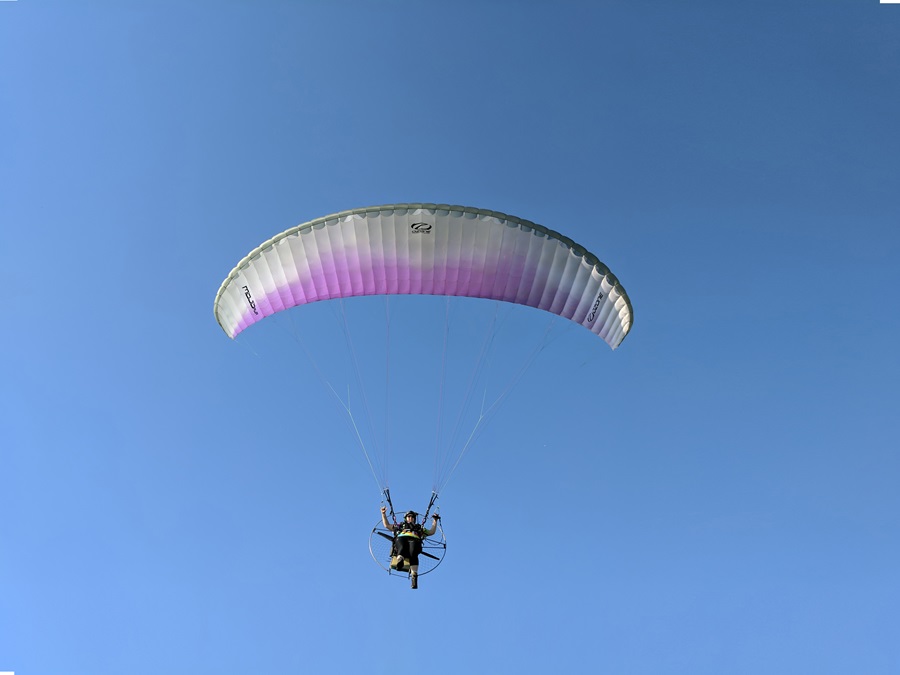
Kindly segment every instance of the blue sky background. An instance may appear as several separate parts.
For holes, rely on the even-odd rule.
[[[900,417],[898,176],[900,172],[900,8],[871,0],[622,2],[19,2],[0,3],[0,245],[4,263],[0,406],[0,670],[39,674],[314,672],[427,672],[772,673],[895,673],[900,671]],[[275,322],[230,342],[211,315],[214,293],[235,263],[264,240],[302,221],[362,205],[421,201],[465,204],[509,213],[561,231],[597,254],[619,277],[635,304],[635,329],[616,353],[576,326],[545,349],[462,462],[440,499],[449,545],[446,561],[413,592],[375,566],[366,549],[381,497],[337,405]],[[397,360],[391,486],[398,508],[423,507],[432,485],[434,382],[422,376],[418,353]],[[395,324],[426,358],[435,356],[434,338],[419,339],[429,316],[417,306]],[[319,311],[303,318],[305,334],[328,345],[334,316]],[[544,318],[523,310],[509,346],[543,331]],[[324,357],[341,387],[341,357]]]

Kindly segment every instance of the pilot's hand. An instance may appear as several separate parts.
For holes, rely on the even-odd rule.
[[[381,508],[381,512],[382,514],[386,514],[386,507],[382,506]]]
[[[433,517],[433,519],[438,520],[440,519],[440,515],[439,514],[435,514],[431,517]]]

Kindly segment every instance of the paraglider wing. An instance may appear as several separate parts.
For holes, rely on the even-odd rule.
[[[563,235],[531,222],[496,212],[460,206],[425,204],[399,204],[346,211],[299,225],[262,244],[239,263],[220,287],[213,306],[218,323],[232,339],[255,322],[285,309],[325,299],[387,294],[423,294],[487,298],[530,306],[562,316],[591,330],[615,349],[629,332],[634,317],[630,300],[612,273],[595,256]]]

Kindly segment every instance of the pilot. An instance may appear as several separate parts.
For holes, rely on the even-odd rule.
[[[417,589],[418,561],[419,555],[422,550],[422,541],[436,532],[440,516],[436,513],[432,517],[432,524],[430,529],[425,529],[423,525],[417,522],[418,514],[413,511],[409,511],[405,514],[403,522],[396,524],[387,522],[386,507],[382,506],[381,511],[383,526],[388,530],[394,532],[394,540],[392,548],[392,555],[391,568],[403,572],[408,566],[411,582],[411,588]]]

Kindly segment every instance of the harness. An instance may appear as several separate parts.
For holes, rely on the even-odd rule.
[[[397,532],[397,536],[416,537],[420,539],[424,539],[424,531],[422,526],[417,523],[408,523],[404,522],[399,524],[399,529]]]

